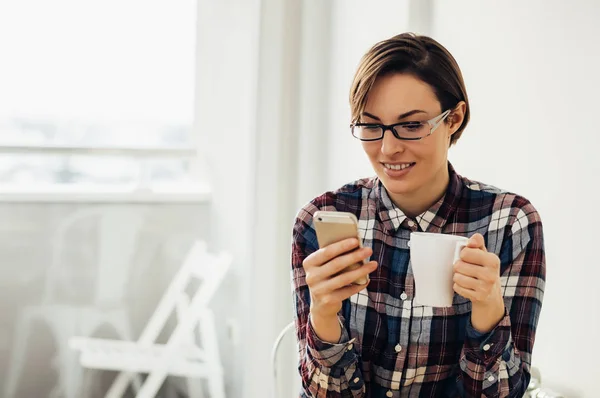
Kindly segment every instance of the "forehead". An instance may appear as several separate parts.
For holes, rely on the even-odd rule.
[[[440,110],[440,104],[431,86],[411,74],[406,74],[397,73],[382,76],[377,78],[367,97],[364,111],[382,117],[396,117],[400,114],[416,109],[420,109],[425,111],[434,113]]]

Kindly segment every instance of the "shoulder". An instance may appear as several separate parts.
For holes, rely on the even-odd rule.
[[[491,215],[489,220],[492,228],[499,229],[506,227],[510,228],[510,232],[515,233],[531,225],[541,225],[541,218],[537,210],[531,202],[523,196],[494,186],[470,179],[464,177],[460,177],[463,183],[463,198],[470,202],[471,207],[476,207],[479,202],[486,207],[486,212]]]
[[[348,183],[335,190],[325,192],[310,201],[300,208],[297,214],[295,223],[297,227],[303,224],[306,226],[312,226],[312,220],[313,216],[316,211],[346,211],[358,215],[364,200],[367,200],[371,193],[378,183],[377,177],[368,177]]]

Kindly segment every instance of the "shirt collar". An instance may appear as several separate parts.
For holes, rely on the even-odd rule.
[[[421,231],[440,233],[447,222],[453,215],[460,201],[463,185],[462,178],[455,171],[452,165],[448,162],[449,178],[449,184],[443,197],[431,206],[428,210],[417,216],[415,220],[419,224]],[[394,204],[385,188],[378,178],[376,191],[379,218],[387,231],[395,233],[402,224],[407,218],[403,211]]]

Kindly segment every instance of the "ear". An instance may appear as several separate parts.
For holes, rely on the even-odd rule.
[[[466,104],[463,100],[456,105],[456,106],[449,115],[447,119],[449,136],[451,136],[459,129],[462,124],[464,120],[466,109]]]

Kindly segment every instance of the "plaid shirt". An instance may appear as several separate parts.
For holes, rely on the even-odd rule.
[[[378,178],[363,179],[347,185],[336,191],[326,193],[313,200],[299,211],[293,231],[292,272],[296,327],[300,359],[299,368],[303,385],[301,397],[522,397],[529,383],[531,356],[545,285],[545,255],[540,217],[532,205],[524,198],[459,176],[449,163],[450,181],[445,196],[425,212],[414,219],[407,218],[393,203]],[[442,308],[419,305],[413,301],[415,290],[408,243],[411,232],[418,231],[459,235],[469,237],[476,233],[484,235],[487,251],[497,254],[501,261],[501,280],[506,315],[493,330],[486,334],[478,333],[470,324],[471,302],[455,293],[453,307]],[[339,317],[342,328],[342,335],[338,344],[323,343],[316,335],[309,321],[310,297],[302,264],[304,259],[318,248],[312,217],[316,210],[349,211],[357,216],[363,245],[373,249],[371,260],[376,260],[379,266],[370,276],[371,282],[364,290],[344,302]]]

